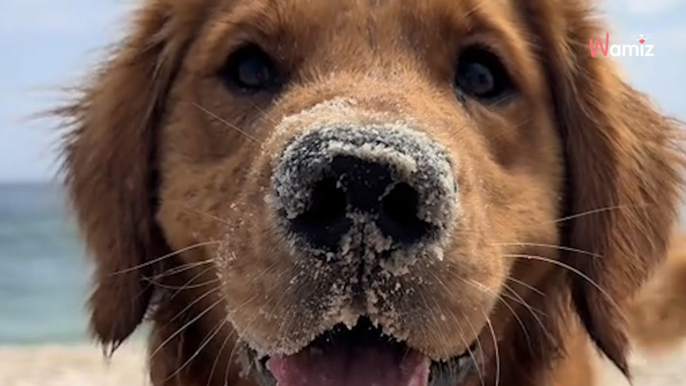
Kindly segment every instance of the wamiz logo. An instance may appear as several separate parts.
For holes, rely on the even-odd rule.
[[[589,46],[592,57],[596,57],[599,51],[605,57],[609,55],[613,57],[654,57],[654,45],[648,43],[648,39],[652,39],[652,35],[646,34],[632,35],[631,39],[637,42],[636,44],[610,44],[610,34],[606,33],[604,42],[600,37],[593,39],[589,39]]]

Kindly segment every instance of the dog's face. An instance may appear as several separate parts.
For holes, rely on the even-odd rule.
[[[521,320],[517,304],[530,302],[537,291],[553,291],[550,310],[572,298],[590,334],[612,359],[622,366],[621,302],[662,252],[676,194],[678,157],[669,150],[671,127],[647,107],[597,59],[582,57],[574,39],[594,31],[576,5],[530,7],[517,1],[467,2],[443,1],[226,1],[152,3],[143,11],[136,31],[82,101],[66,111],[81,125],[67,146],[67,166],[74,200],[90,244],[98,258],[100,283],[94,296],[94,328],[104,341],[120,341],[137,325],[154,293],[139,280],[180,275],[187,291],[200,276],[214,284],[207,291],[195,289],[185,301],[204,305],[218,323],[226,321],[246,345],[243,355],[262,384],[449,385],[478,381],[479,369],[498,358],[498,346]],[[633,124],[642,120],[654,121],[648,130]],[[658,177],[665,193],[655,198]],[[584,279],[568,279],[560,267]],[[638,206],[640,200],[658,206],[648,209]],[[624,212],[607,212],[626,204]],[[208,334],[226,331],[215,326]],[[597,210],[592,219],[582,213]]]
[[[258,353],[271,356],[298,354],[316,338],[343,323],[352,329],[363,317],[423,357],[438,361],[461,357],[482,331],[517,257],[532,251],[523,244],[558,244],[555,219],[560,212],[560,184],[564,169],[551,105],[537,64],[510,18],[494,20],[487,5],[471,11],[452,1],[437,2],[430,7],[396,2],[374,5],[356,1],[267,3],[239,2],[212,16],[188,54],[170,95],[169,118],[160,133],[161,204],[157,219],[173,251],[211,240],[220,242],[185,260],[190,264],[200,256],[213,259],[229,319]],[[277,371],[289,376],[290,366],[305,366],[294,359],[283,361]],[[347,356],[336,357],[342,370]],[[380,350],[372,344],[362,350]]]

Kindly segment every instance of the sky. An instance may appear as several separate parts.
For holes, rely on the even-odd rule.
[[[140,0],[0,0],[0,182],[20,182],[47,181],[53,178],[57,168],[55,145],[58,137],[54,121],[30,119],[31,115],[47,109],[60,102],[62,94],[55,91],[61,87],[71,85],[98,61],[107,46],[121,38],[126,17]],[[653,43],[655,57],[618,57],[628,81],[636,88],[648,94],[662,111],[678,118],[686,120],[686,0],[607,0],[599,6],[610,27],[611,44],[633,44],[631,35],[649,35],[646,44]]]

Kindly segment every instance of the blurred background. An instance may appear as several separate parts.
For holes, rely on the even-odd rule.
[[[53,106],[61,100],[56,88],[72,85],[101,57],[108,45],[122,36],[125,15],[136,5],[136,1],[86,0],[0,0],[0,345],[72,344],[86,341],[86,321],[83,306],[87,293],[89,267],[85,263],[83,247],[79,244],[74,227],[66,214],[60,189],[54,178],[58,166],[55,145],[59,135],[51,119],[29,120],[30,116]],[[600,6],[612,28],[610,34],[612,44],[637,44],[631,37],[643,33],[654,47],[654,57],[618,57],[630,82],[637,88],[649,94],[662,111],[686,121],[686,76],[683,71],[686,60],[686,0],[610,0]]]

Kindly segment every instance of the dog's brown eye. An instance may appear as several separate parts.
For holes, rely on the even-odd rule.
[[[506,70],[498,57],[489,51],[480,47],[471,47],[462,52],[458,60],[455,83],[458,91],[467,96],[483,100],[491,100],[502,97],[512,90],[512,82]]]
[[[273,91],[281,85],[281,79],[274,63],[270,57],[262,50],[256,46],[246,46],[236,51],[231,55],[222,71],[222,75],[226,82],[229,88],[250,92],[267,91]]]

